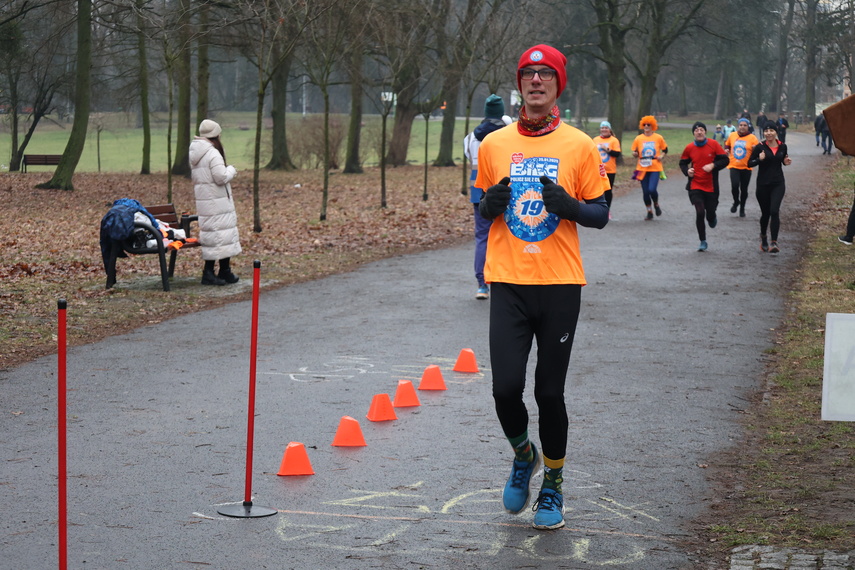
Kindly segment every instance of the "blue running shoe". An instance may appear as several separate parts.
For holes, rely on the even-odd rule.
[[[701,252],[703,252],[707,250],[708,249],[708,245],[706,241],[701,241],[698,247],[698,251]]]
[[[537,529],[558,529],[565,525],[564,515],[565,509],[562,495],[554,490],[550,489],[542,489],[533,507],[535,513],[533,521],[533,527]]]
[[[477,289],[476,294],[476,299],[485,300],[489,298],[489,290],[488,286],[484,285]]]
[[[529,487],[530,481],[534,473],[540,465],[540,456],[538,451],[532,442],[532,450],[534,454],[534,461],[528,462],[514,460],[511,474],[503,490],[502,498],[504,507],[508,512],[516,514],[522,511],[527,506],[530,494]]]

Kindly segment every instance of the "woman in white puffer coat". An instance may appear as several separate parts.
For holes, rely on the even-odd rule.
[[[230,270],[230,258],[242,252],[237,225],[237,218],[230,181],[237,175],[234,166],[226,166],[225,155],[220,139],[221,128],[219,124],[206,118],[199,125],[199,135],[190,143],[189,156],[192,172],[192,179],[195,185],[196,210],[198,218],[202,256],[205,263],[201,284],[206,285],[222,285],[235,283],[240,279]],[[219,260],[219,272],[214,274],[214,263]]]

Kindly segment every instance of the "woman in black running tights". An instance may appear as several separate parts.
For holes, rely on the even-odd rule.
[[[753,148],[751,156],[748,162],[749,167],[758,166],[756,196],[761,210],[760,225],[760,248],[762,252],[776,253],[780,251],[777,242],[780,225],[779,211],[785,192],[785,182],[782,167],[791,164],[791,160],[787,154],[787,145],[779,142],[775,123],[768,120],[763,127],[764,140]],[[767,242],[767,226],[770,231],[771,242]]]

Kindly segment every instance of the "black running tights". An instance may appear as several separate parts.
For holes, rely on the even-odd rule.
[[[490,300],[490,326],[489,335],[494,397],[497,414],[506,437],[513,438],[522,435],[528,428],[528,413],[523,398],[526,379],[526,370],[533,339],[537,340],[537,360],[534,379],[534,393],[539,415],[539,433],[543,454],[550,459],[565,458],[567,442],[568,420],[564,397],[565,381],[580,308],[581,285],[520,285],[492,282]]]
[[[730,172],[732,195],[734,204],[738,204],[741,209],[744,209],[747,201],[749,185],[751,179],[752,171],[747,169],[743,169],[731,168]]]
[[[770,237],[771,241],[777,241],[780,225],[779,212],[785,192],[785,182],[775,183],[776,184],[757,185],[756,194],[757,200],[761,211],[760,224],[760,231],[761,235],[765,236],[768,228],[770,232]]]

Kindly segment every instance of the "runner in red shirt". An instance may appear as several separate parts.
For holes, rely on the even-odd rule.
[[[729,159],[724,150],[718,142],[706,137],[706,125],[698,120],[692,127],[694,141],[686,146],[681,156],[679,164],[681,170],[689,179],[686,187],[690,200],[696,211],[696,225],[700,242],[697,251],[706,251],[708,247],[706,239],[706,230],[705,217],[711,229],[717,225],[716,211],[719,195],[718,172],[729,164]]]

